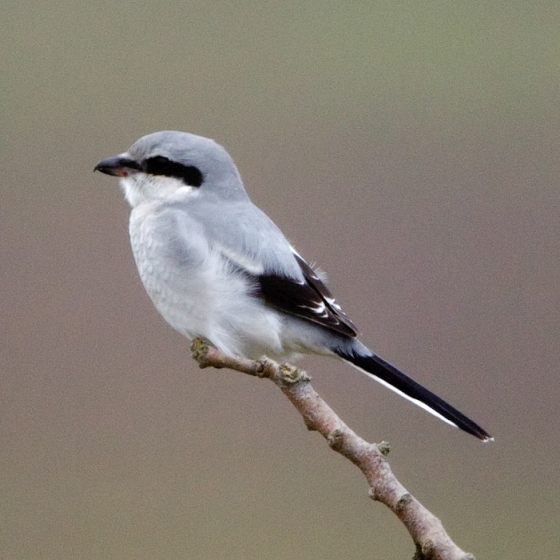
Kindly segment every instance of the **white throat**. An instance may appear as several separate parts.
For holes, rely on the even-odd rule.
[[[183,198],[187,199],[198,195],[199,189],[191,186],[187,186],[179,179],[171,177],[149,175],[142,172],[138,172],[121,178],[120,185],[128,202],[133,208],[143,203],[167,200],[173,198]]]

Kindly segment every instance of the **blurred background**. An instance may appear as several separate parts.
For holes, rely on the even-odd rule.
[[[1,82],[0,317],[1,336],[0,389],[1,559],[379,559],[412,557],[413,545],[403,527],[386,508],[368,499],[366,482],[355,467],[331,451],[319,435],[308,432],[292,406],[271,383],[228,371],[200,370],[190,357],[189,343],[164,323],[143,291],[130,251],[127,228],[129,211],[115,179],[91,172],[98,161],[126,150],[140,135],[172,128],[211,137],[226,147],[237,163],[252,199],[271,216],[305,257],[328,272],[330,287],[373,349],[472,417],[497,438],[487,445],[447,426],[341,363],[310,357],[301,363],[313,375],[315,387],[351,427],[368,440],[391,442],[390,462],[399,480],[443,522],[454,541],[481,559],[557,558],[559,542],[560,198],[559,194],[560,6],[557,1],[525,1],[212,2],[4,1],[0,9]]]

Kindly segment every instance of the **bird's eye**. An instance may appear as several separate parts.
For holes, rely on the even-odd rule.
[[[183,181],[187,186],[200,187],[203,181],[203,176],[200,170],[193,166],[187,166],[177,162],[172,161],[165,157],[161,156],[155,156],[145,160],[144,164],[145,172],[149,174],[178,178]]]

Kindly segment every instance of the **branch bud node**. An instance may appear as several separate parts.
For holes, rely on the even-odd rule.
[[[344,441],[344,433],[342,429],[338,428],[333,430],[328,434],[327,439],[328,444],[333,450],[337,451],[341,451]]]
[[[399,500],[396,506],[397,513],[398,512],[400,512],[404,510],[408,504],[412,501],[412,497],[410,493],[406,493],[402,495],[402,496]]]
[[[383,441],[381,443],[375,444],[378,450],[383,456],[387,456],[391,450],[389,442]]]

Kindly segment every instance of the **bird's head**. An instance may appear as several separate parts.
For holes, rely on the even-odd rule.
[[[202,195],[218,197],[222,199],[234,199],[246,196],[240,176],[232,159],[223,147],[212,140],[189,133],[174,131],[163,131],[147,135],[136,141],[127,152],[103,160],[96,165],[93,170],[121,178],[121,184],[127,200],[134,207],[145,202],[175,198],[190,198]]]

